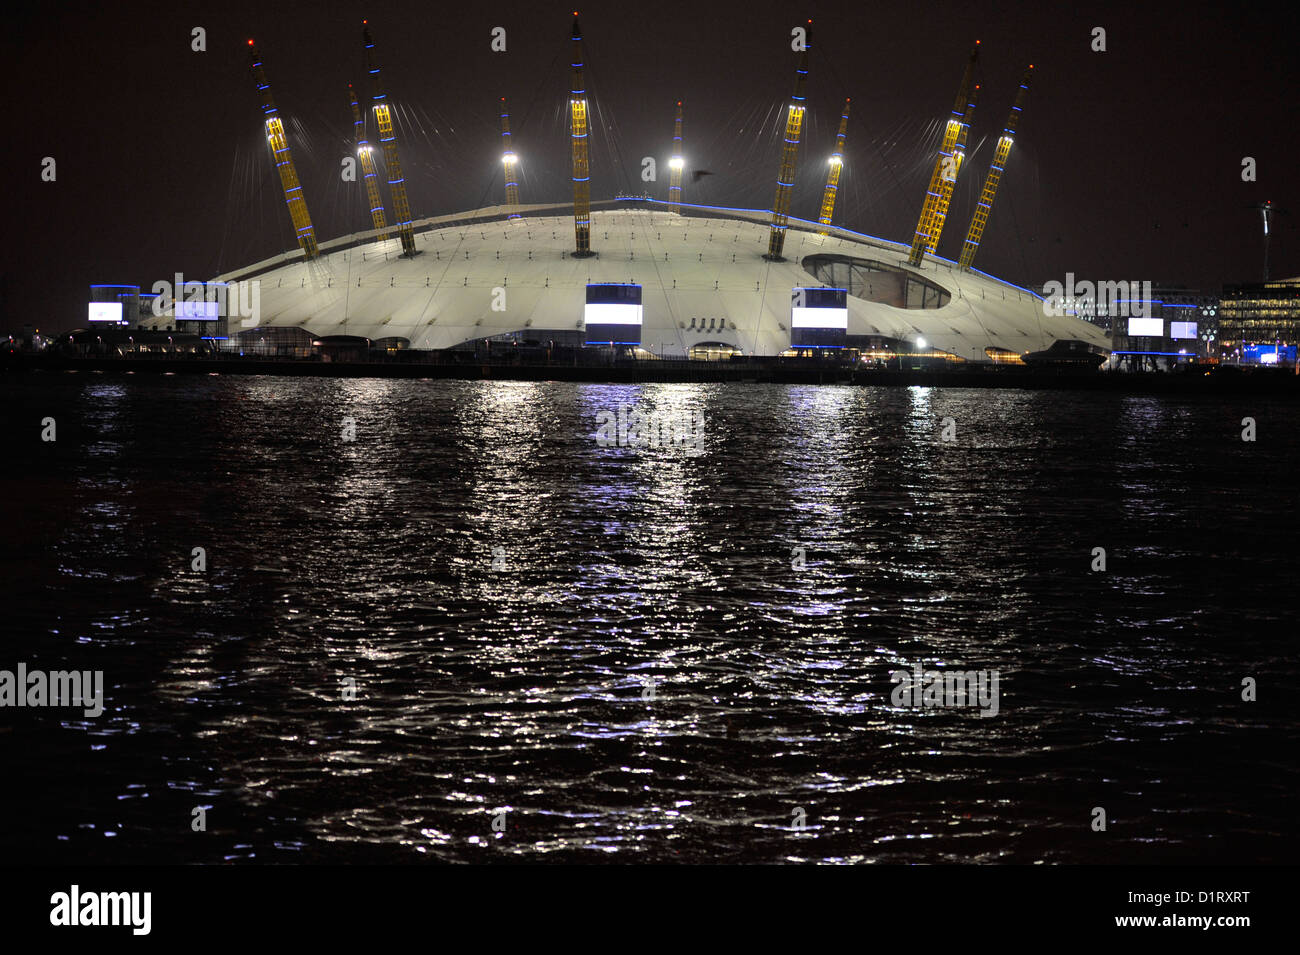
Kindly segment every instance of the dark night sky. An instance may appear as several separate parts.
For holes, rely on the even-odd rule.
[[[1260,279],[1262,260],[1259,214],[1245,207],[1269,198],[1292,214],[1278,218],[1272,249],[1273,276],[1300,274],[1300,200],[1294,174],[1297,76],[1294,15],[1245,6],[999,3],[656,2],[579,5],[588,46],[588,88],[593,101],[593,199],[632,189],[664,198],[674,103],[685,100],[687,163],[716,173],[684,191],[687,202],[768,208],[779,159],[777,118],[794,82],[790,27],[814,17],[809,119],[792,213],[814,219],[843,96],[854,100],[837,224],[894,240],[910,239],[944,119],[973,40],[982,40],[981,93],[970,145],[982,143],[962,175],[940,252],[954,258],[1021,72],[1028,61],[1037,67],[1028,105],[977,266],[1021,285],[1075,275],[1211,286]],[[361,186],[340,181],[339,160],[350,152],[349,81],[365,89],[359,21],[369,17],[393,104],[415,216],[452,213],[502,201],[495,100],[510,96],[523,202],[565,200],[569,191],[566,102],[570,7],[553,4],[322,3],[227,0],[221,3],[31,6],[10,20],[3,51],[14,134],[5,155],[5,182],[18,187],[7,205],[3,275],[6,328],[31,320],[48,331],[81,325],[90,282],[150,285],[179,271],[201,279],[292,247],[291,230],[266,148],[245,43],[257,38],[321,238],[369,228]],[[641,156],[664,164],[659,183],[640,184]],[[190,29],[206,27],[208,52],[190,52]],[[507,53],[489,51],[494,26],[507,28]],[[1090,51],[1092,27],[1106,27],[1108,52]],[[1258,160],[1258,182],[1241,182],[1243,156]],[[58,160],[56,183],[39,180],[44,156]]]

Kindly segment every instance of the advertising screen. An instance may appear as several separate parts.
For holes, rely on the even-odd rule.
[[[1170,321],[1170,338],[1175,339],[1195,339],[1198,337],[1197,322],[1186,322]]]
[[[88,321],[93,322],[109,322],[121,324],[124,306],[119,302],[111,303],[99,302],[91,302],[89,306]]]
[[[1296,359],[1297,347],[1293,345],[1285,345],[1279,346],[1275,344],[1249,344],[1244,347],[1243,354],[1243,360],[1249,363],[1271,364],[1286,363],[1294,363]]]
[[[845,346],[848,322],[847,295],[846,289],[824,288],[793,288],[792,293],[791,318],[791,347],[839,348]]]
[[[1128,336],[1137,336],[1164,337],[1164,324],[1162,318],[1128,318]]]
[[[801,307],[792,307],[791,323],[793,328],[815,328],[847,330],[847,322],[848,316],[847,309],[825,309]]]
[[[640,345],[643,313],[641,286],[626,284],[589,284],[586,289],[586,302],[584,311],[585,341],[591,345],[624,344]]]

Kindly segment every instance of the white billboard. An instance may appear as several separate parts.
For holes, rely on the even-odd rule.
[[[123,306],[121,302],[108,303],[104,302],[89,302],[88,322],[108,322],[120,324],[122,322]]]
[[[597,325],[624,325],[641,326],[643,307],[639,304],[589,303],[585,305],[584,318],[586,326]]]
[[[1164,324],[1162,318],[1128,318],[1128,336],[1137,336],[1164,337]]]
[[[810,328],[847,330],[848,308],[806,307],[793,306],[791,320],[793,328]]]
[[[639,345],[641,341],[643,309],[642,304],[642,289],[640,285],[613,283],[587,284],[584,317],[586,343],[590,345],[610,344]]]
[[[1170,326],[1170,338],[1175,339],[1196,339],[1198,336],[1198,328],[1196,322],[1183,322],[1171,321]]]

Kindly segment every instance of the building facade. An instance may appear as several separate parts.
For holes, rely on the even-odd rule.
[[[1295,365],[1300,337],[1300,277],[1273,282],[1224,286],[1219,317],[1219,346],[1224,360],[1245,364],[1264,364]]]

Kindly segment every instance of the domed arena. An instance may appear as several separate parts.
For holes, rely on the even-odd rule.
[[[776,355],[791,349],[791,302],[795,289],[844,288],[848,315],[845,344],[868,354],[917,350],[968,362],[987,362],[1049,348],[1056,340],[1081,341],[1102,351],[1109,346],[1102,330],[1073,316],[1049,317],[1036,294],[943,259],[928,257],[920,268],[907,265],[908,246],[791,218],[783,262],[764,259],[770,214],[759,210],[691,209],[675,214],[658,201],[637,199],[598,203],[591,215],[592,256],[573,257],[573,219],[552,206],[524,207],[515,219],[502,206],[414,223],[418,255],[403,256],[399,240],[365,233],[321,244],[320,256],[307,261],[299,250],[219,277],[221,282],[258,281],[261,313],[256,327],[231,332],[232,340],[253,344],[276,328],[300,328],[314,336],[357,336],[417,349],[445,349],[503,336],[546,342],[587,343],[584,314],[589,286],[627,284],[643,290],[639,350],[650,356],[681,357],[716,354]]]
[[[499,104],[505,204],[434,217],[412,217],[394,120],[367,23],[362,28],[372,95],[368,112],[351,90],[358,186],[364,182],[372,230],[319,241],[294,163],[288,132],[278,112],[257,47],[249,40],[254,78],[262,100],[266,137],[299,248],[219,276],[207,287],[238,290],[238,308],[220,311],[220,327],[203,329],[206,338],[239,353],[307,354],[319,348],[337,359],[405,349],[486,351],[511,343],[601,349],[640,359],[717,359],[827,353],[885,361],[898,356],[964,363],[1018,363],[1032,353],[1108,352],[1105,332],[1073,316],[1051,316],[1038,295],[972,268],[1007,161],[1034,67],[1026,69],[996,145],[957,261],[936,255],[966,146],[979,85],[972,81],[980,47],[973,48],[942,135],[918,222],[910,245],[889,241],[833,225],[852,101],[844,100],[817,221],[790,216],[800,145],[807,135],[808,41],[797,27],[795,92],[767,127],[785,130],[771,209],[730,208],[682,202],[682,103],[678,100],[668,202],[640,194],[591,201],[590,135],[601,126],[588,112],[582,35],[576,13],[572,24],[569,95],[565,107],[571,153],[573,203],[521,205],[506,99]],[[194,310],[155,311],[157,328]],[[366,127],[372,112],[377,144],[372,146]]]

